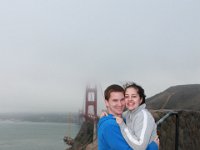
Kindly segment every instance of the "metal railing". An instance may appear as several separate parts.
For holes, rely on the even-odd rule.
[[[167,119],[168,117],[173,116],[175,115],[176,117],[176,121],[175,136],[175,150],[178,150],[178,146],[179,142],[178,144],[179,138],[179,119],[178,112],[170,111],[172,112],[169,112],[159,120],[156,122],[158,129],[160,129],[161,125],[161,123]]]

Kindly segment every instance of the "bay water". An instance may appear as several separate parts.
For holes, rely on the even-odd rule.
[[[71,123],[57,123],[37,122],[33,122],[11,121],[0,121],[0,150],[64,150],[69,146],[65,144],[63,140],[64,136],[69,136],[73,138],[75,137],[78,132],[80,128],[80,125]]]

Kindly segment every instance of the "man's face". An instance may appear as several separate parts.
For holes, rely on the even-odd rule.
[[[120,118],[122,114],[125,107],[125,101],[124,94],[121,92],[111,92],[110,94],[110,98],[107,100],[105,100],[105,103],[109,113],[114,115],[116,116],[120,116]]]

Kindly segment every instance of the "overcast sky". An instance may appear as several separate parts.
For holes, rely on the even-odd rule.
[[[103,106],[103,90],[109,85],[114,83],[121,84],[127,81],[134,81],[144,87],[148,98],[174,85],[191,84],[200,84],[200,0],[130,0],[126,1],[118,0],[23,0],[1,0],[0,4],[0,112],[69,112],[67,111],[76,112],[83,107],[85,95],[85,88],[88,83],[96,83],[98,87],[98,97],[99,111]]]

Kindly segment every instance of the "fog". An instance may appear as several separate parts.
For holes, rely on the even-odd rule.
[[[108,1],[104,0],[98,1],[87,0],[83,1],[55,0],[8,0],[4,1],[0,1],[0,42],[0,112],[77,112],[83,108],[85,96],[85,89],[88,84],[98,86],[98,110],[104,109],[103,96],[103,92],[105,88],[111,84],[122,84],[128,81],[133,81],[143,86],[148,98],[174,85],[191,84],[200,83],[199,73],[200,75],[200,41],[200,1],[175,0],[162,1],[156,0],[152,1],[144,0],[136,1],[130,0],[126,1],[112,0]]]

